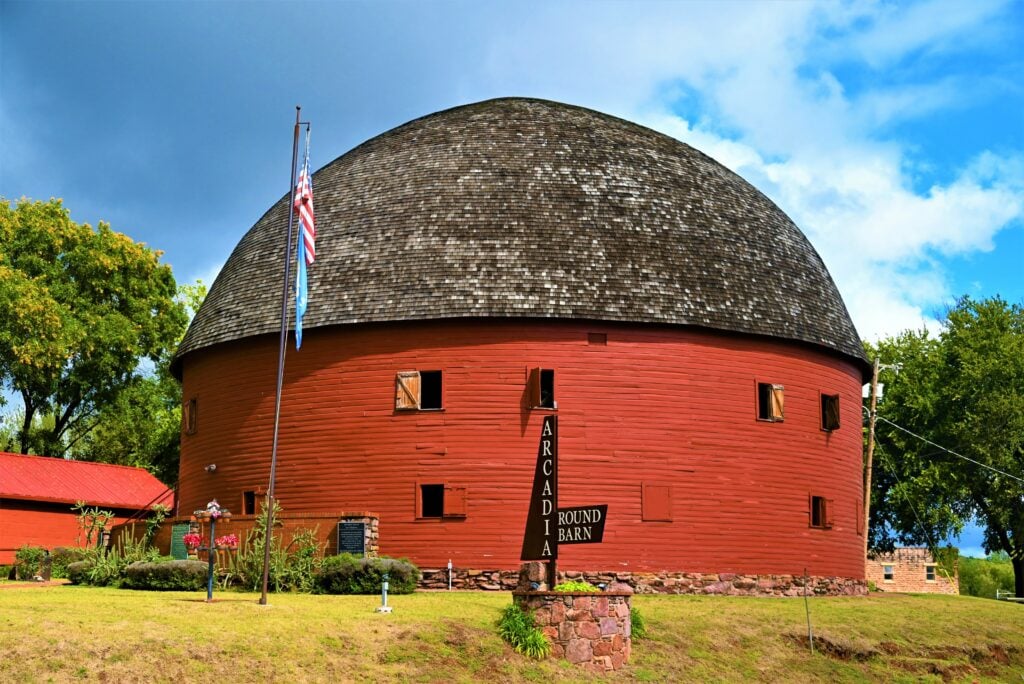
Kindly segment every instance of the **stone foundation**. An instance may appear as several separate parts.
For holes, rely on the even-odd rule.
[[[537,625],[552,643],[552,656],[562,658],[595,672],[618,670],[627,662],[631,651],[631,635],[630,600],[633,592],[626,590],[578,594],[541,591],[513,592],[513,599],[523,610],[532,613]]]
[[[747,575],[731,573],[685,573],[671,572],[651,573],[559,571],[559,582],[568,579],[588,581],[592,584],[610,586],[616,583],[628,584],[637,594],[668,594],[769,596],[798,597],[804,595],[804,577],[797,575]],[[471,590],[514,590],[518,582],[518,571],[482,570],[454,568],[453,573],[452,589]],[[864,580],[836,577],[813,577],[808,577],[808,594],[819,596],[867,595],[867,585]],[[448,569],[422,569],[422,576],[419,586],[424,589],[448,589]]]

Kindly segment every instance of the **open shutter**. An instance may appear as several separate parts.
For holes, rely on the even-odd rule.
[[[815,527],[815,516],[814,501],[815,497],[809,493],[808,498],[807,512],[808,520],[808,527]]]
[[[405,371],[396,373],[396,383],[395,406],[395,410],[414,410],[420,408],[421,398],[421,388],[420,375],[418,371]]]
[[[527,385],[527,394],[530,409],[540,407],[541,403],[541,368],[535,368],[529,370]]]
[[[835,507],[833,499],[828,499],[824,501],[824,506],[823,519],[824,517],[823,526],[827,529],[834,527],[834,509]]]
[[[771,404],[771,419],[780,421],[784,419],[784,386],[776,384],[771,386],[770,398]]]
[[[467,517],[467,492],[466,487],[461,487],[445,485],[444,490],[444,506],[443,517]]]

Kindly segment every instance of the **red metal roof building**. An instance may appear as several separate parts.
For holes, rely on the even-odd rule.
[[[147,471],[140,468],[0,452],[0,563],[11,563],[18,548],[26,544],[48,548],[75,545],[78,534],[77,518],[71,507],[79,501],[116,513],[112,524],[123,522],[137,512],[151,509],[158,504],[173,506],[175,496],[172,491]]]

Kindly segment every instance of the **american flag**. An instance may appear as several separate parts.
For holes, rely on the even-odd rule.
[[[293,203],[293,208],[299,219],[299,230],[297,250],[298,271],[296,281],[296,304],[295,327],[296,349],[301,348],[302,338],[302,320],[308,304],[307,266],[315,261],[315,242],[316,232],[311,179],[308,171],[309,161],[309,136],[307,130],[306,150],[303,165],[296,185]]]
[[[310,176],[308,172],[308,151],[298,179],[293,205],[299,219],[302,246],[304,246],[305,259],[307,264],[312,264],[315,259],[315,243],[316,233],[312,186]]]

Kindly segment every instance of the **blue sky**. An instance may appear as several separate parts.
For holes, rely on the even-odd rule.
[[[0,2],[0,197],[61,198],[79,222],[109,221],[113,228],[164,252],[179,281],[212,280],[241,236],[287,188],[294,105],[313,123],[313,165],[320,167],[366,139],[415,117],[460,104],[509,95],[542,97],[590,107],[651,126],[698,147],[750,180],[790,214],[822,254],[863,337],[872,338],[934,323],[937,314],[959,294],[1024,299],[1024,3],[999,1],[682,3],[274,2],[242,3]]]

